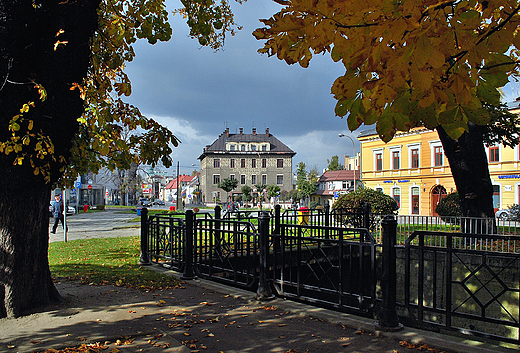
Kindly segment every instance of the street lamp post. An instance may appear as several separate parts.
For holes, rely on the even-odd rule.
[[[354,142],[352,138],[350,136],[339,133],[339,135],[337,135],[341,138],[342,137],[346,137],[351,140],[353,148],[354,156],[357,159],[356,151]],[[356,165],[354,165],[354,170],[353,183],[354,191],[356,191]]]

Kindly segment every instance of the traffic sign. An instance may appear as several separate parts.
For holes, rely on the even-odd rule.
[[[81,181],[76,181],[75,184],[75,188],[81,188]]]
[[[92,185],[88,185],[87,189],[90,190],[92,190]]]

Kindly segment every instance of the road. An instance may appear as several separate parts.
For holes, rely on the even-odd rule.
[[[132,236],[136,236],[140,235],[140,222],[128,222],[138,216],[135,212],[131,213],[120,209],[108,209],[101,212],[81,212],[75,215],[67,216],[67,225],[69,229],[67,236],[67,240],[107,237]],[[57,229],[56,234],[50,234],[55,219],[50,218],[49,230],[50,242],[64,241],[64,232],[61,223]]]

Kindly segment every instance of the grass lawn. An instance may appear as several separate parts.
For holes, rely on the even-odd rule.
[[[77,240],[66,242],[55,242],[49,244],[49,262],[52,275],[54,279],[65,278],[71,280],[78,280],[86,284],[102,285],[107,284],[122,286],[146,290],[165,289],[178,287],[181,282],[174,278],[151,271],[138,264],[140,253],[140,237],[121,237],[119,238],[101,238]]]

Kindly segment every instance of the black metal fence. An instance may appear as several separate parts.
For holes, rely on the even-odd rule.
[[[442,328],[475,335],[488,337],[514,343],[520,343],[520,254],[499,252],[505,246],[519,247],[520,237],[421,231],[416,231],[406,241],[404,246],[398,247],[405,256],[397,262],[404,266],[404,275],[401,279],[404,290],[399,301],[403,310],[401,321],[412,326]],[[439,237],[445,238],[444,246],[435,245]]]
[[[144,208],[142,214],[141,263],[155,263],[182,272],[185,279],[200,277],[256,291],[259,298],[271,297],[273,292],[277,295],[378,319],[379,327],[395,329],[402,323],[430,330],[446,329],[520,344],[520,253],[499,253],[506,247],[520,248],[520,237],[424,231],[414,231],[402,246],[397,244],[398,221],[392,216],[384,217],[377,226],[381,230],[379,243],[370,230],[376,224],[367,207],[357,210],[287,210],[282,213],[279,206],[270,212],[229,212],[223,218],[217,206],[214,216],[188,211],[184,214],[148,216]]]

